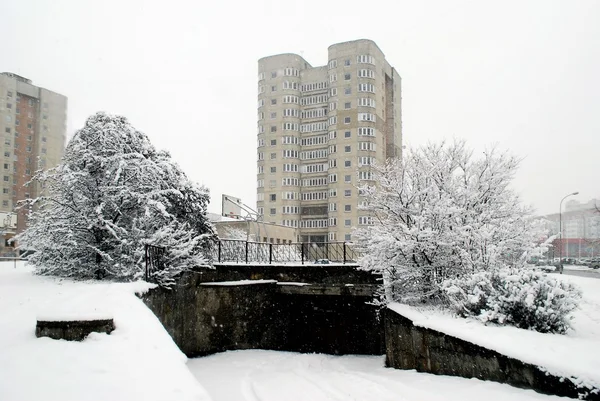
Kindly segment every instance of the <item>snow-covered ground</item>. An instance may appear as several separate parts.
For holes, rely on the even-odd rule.
[[[77,401],[92,400],[131,401],[206,400],[210,399],[186,367],[186,358],[178,349],[152,312],[133,293],[148,286],[144,283],[112,284],[74,282],[30,275],[32,270],[20,262],[15,270],[12,262],[2,262],[0,266],[0,401],[23,401],[44,400]],[[116,329],[111,335],[92,333],[83,343],[34,337],[37,315],[47,319],[75,317],[87,318],[109,316],[114,317]]]
[[[346,400],[375,401],[458,401],[557,400],[565,398],[548,396],[498,383],[444,376],[437,376],[428,374],[384,368],[384,358],[380,356],[334,356],[319,354],[303,354],[258,350],[231,351],[189,361],[188,365],[198,380],[206,389],[215,401],[339,401]]]
[[[147,289],[146,283],[118,284],[91,282],[75,282],[31,275],[31,268],[19,263],[16,270],[11,262],[0,263],[0,400],[15,401],[125,400],[129,401],[216,400],[284,401],[289,400],[404,400],[408,401],[441,400],[479,401],[559,399],[496,383],[389,369],[383,367],[383,357],[357,356],[335,356],[254,350],[229,352],[187,361],[175,345],[158,320],[133,293]],[[116,329],[111,335],[94,333],[82,342],[68,342],[34,337],[37,316],[49,319],[114,317]],[[600,326],[600,291],[596,284],[599,280],[568,277],[582,285],[586,297],[582,309],[577,312],[576,331],[568,336],[575,348],[588,344],[590,355],[596,355],[600,345],[592,337],[600,337],[600,330],[589,328]],[[557,363],[564,363],[562,352],[555,353]]]

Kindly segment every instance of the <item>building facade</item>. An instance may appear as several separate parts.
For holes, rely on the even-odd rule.
[[[562,214],[557,213],[545,216],[544,217],[548,223],[549,232],[558,237],[553,242],[553,248],[550,249],[549,255],[557,258],[561,256],[564,258],[593,258],[600,257],[600,200],[593,199],[585,203],[581,203],[576,200],[570,200],[565,207]],[[562,239],[560,234],[561,219],[562,221]]]
[[[372,217],[358,208],[362,201],[358,188],[365,183],[372,182],[371,165],[391,157],[401,157],[402,141],[401,98],[401,79],[398,73],[387,61],[383,53],[372,40],[358,40],[331,45],[328,50],[328,62],[326,66],[313,67],[297,54],[283,54],[259,59],[258,69],[257,210],[264,221],[298,228],[302,242],[352,241],[352,232],[356,227],[372,224]]]
[[[11,250],[6,248],[8,238],[24,229],[26,225],[26,210],[17,211],[15,207],[19,200],[38,197],[41,188],[37,185],[27,185],[35,171],[56,166],[60,161],[64,153],[66,135],[67,97],[34,85],[30,80],[14,74],[5,72],[0,74],[0,132],[3,136],[0,155],[2,177],[0,199],[0,214],[6,216],[6,223],[0,222],[3,228],[3,239],[0,249],[0,253],[5,254]]]

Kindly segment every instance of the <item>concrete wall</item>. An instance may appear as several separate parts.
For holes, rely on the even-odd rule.
[[[274,281],[246,285],[242,284],[225,286],[213,280],[243,280],[253,275],[255,279],[269,278],[269,274],[259,274],[257,270],[244,272],[242,267],[219,273],[214,270],[184,274],[178,286],[171,290],[155,289],[144,295],[143,300],[159,319],[181,350],[188,356],[199,356],[227,350],[246,349],[261,349],[338,354],[383,354],[383,331],[377,308],[366,303],[372,298],[371,293],[359,292],[357,296],[346,285],[336,286],[323,284],[316,293],[302,286],[278,284]],[[303,268],[305,272],[312,270],[316,273],[314,282],[323,281],[327,271]],[[291,274],[285,275],[281,269],[271,274],[284,278],[307,279],[298,275]],[[344,289],[338,292],[326,291],[332,288]]]
[[[415,369],[420,372],[495,381],[523,388],[530,388],[541,393],[591,400],[600,400],[600,393],[591,394],[589,388],[578,388],[572,381],[550,375],[538,367],[506,356],[463,340],[432,330],[414,326],[411,320],[388,309],[383,312],[384,318],[386,353],[386,366],[401,369]]]

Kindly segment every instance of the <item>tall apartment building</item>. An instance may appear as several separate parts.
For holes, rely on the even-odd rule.
[[[372,224],[372,217],[357,208],[362,200],[357,188],[363,183],[372,180],[371,166],[375,161],[382,162],[388,158],[401,156],[401,79],[397,71],[388,63],[379,47],[372,40],[357,40],[331,45],[328,50],[328,62],[326,66],[313,67],[299,55],[293,54],[274,55],[260,59],[258,63],[258,118],[257,209],[265,221],[299,228],[302,242],[352,241],[352,230],[358,226]]]
[[[26,185],[36,170],[53,167],[59,163],[64,152],[66,137],[66,125],[67,97],[34,85],[30,80],[12,73],[0,73],[0,132],[3,136],[0,154],[0,174],[3,178],[0,182],[0,223],[3,239],[0,245],[0,253],[6,253],[6,240],[16,233],[21,232],[26,226],[26,210],[15,211],[15,206],[19,200],[38,197],[40,189],[38,185]]]

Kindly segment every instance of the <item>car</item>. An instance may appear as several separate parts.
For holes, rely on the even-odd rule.
[[[597,260],[592,260],[588,265],[589,268],[598,269],[600,268],[600,260],[596,259]]]

